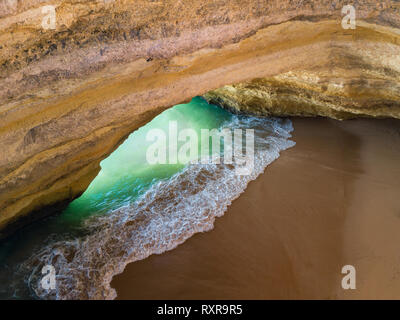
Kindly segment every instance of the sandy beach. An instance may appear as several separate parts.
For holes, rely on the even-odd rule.
[[[363,119],[340,122],[335,120],[310,118],[306,119],[293,119],[295,147],[283,152],[278,160],[271,164],[257,180],[250,183],[247,189],[231,206],[222,218],[217,218],[213,231],[196,235],[174,250],[129,264],[123,273],[113,278],[112,286],[117,290],[119,299],[350,299],[358,298],[375,299],[400,299],[400,120]],[[343,265],[354,265],[356,272],[356,290],[343,290],[341,286]]]

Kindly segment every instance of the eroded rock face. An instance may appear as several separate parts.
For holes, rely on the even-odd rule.
[[[301,116],[305,117],[316,116],[322,116],[342,120],[360,117],[369,117],[382,118],[391,117],[400,119],[400,88],[397,80],[384,75],[378,79],[373,77],[347,78],[346,73],[338,74],[334,77],[324,77],[322,73],[306,72],[291,72],[268,78],[261,78],[242,83],[230,85],[208,92],[204,96],[208,102],[219,105],[234,112],[265,116]]]
[[[149,121],[166,108],[201,94],[211,101],[235,110],[253,113],[279,115],[320,115],[343,119],[356,116],[399,117],[400,43],[400,7],[397,1],[378,2],[366,0],[356,2],[357,29],[343,29],[341,9],[348,1],[286,1],[228,0],[215,1],[185,0],[148,1],[140,0],[87,0],[0,0],[0,207],[0,229],[8,230],[24,216],[36,217],[35,210],[60,202],[72,200],[84,191],[99,171],[99,163],[117,147],[129,133]],[[55,29],[42,29],[44,5],[53,5],[56,13]]]

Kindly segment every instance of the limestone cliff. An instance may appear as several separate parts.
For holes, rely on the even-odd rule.
[[[266,116],[323,116],[341,120],[359,117],[371,117],[380,118],[391,117],[400,119],[400,88],[396,77],[391,78],[383,75],[379,78],[364,76],[347,78],[341,73],[330,72],[329,76],[320,72],[305,72],[290,72],[269,78],[261,78],[238,84],[228,85],[209,92],[204,95],[208,102],[219,105],[234,112]]]
[[[168,107],[202,94],[211,101],[239,111],[277,115],[322,115],[342,119],[357,116],[390,117],[400,118],[399,100],[400,46],[400,7],[397,1],[378,2],[370,0],[355,1],[357,29],[342,29],[342,8],[348,1],[265,0],[167,0],[163,1],[135,0],[0,0],[0,178],[0,229],[7,230],[19,225],[22,217],[37,217],[35,210],[73,199],[82,193],[99,171],[99,162],[112,152],[128,134]],[[44,5],[52,5],[56,13],[55,29],[43,29]]]

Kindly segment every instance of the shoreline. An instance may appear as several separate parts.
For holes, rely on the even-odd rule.
[[[324,118],[292,119],[294,127],[293,138],[297,145],[281,153],[280,157],[266,168],[265,172],[249,185],[245,192],[231,205],[223,217],[217,219],[213,231],[197,234],[175,249],[128,265],[123,273],[114,277],[111,286],[116,289],[119,299],[354,299],[391,299],[400,298],[400,279],[396,280],[399,274],[400,224],[400,167],[397,162],[400,157],[400,120],[361,119],[341,122]],[[345,290],[341,289],[342,266],[352,264],[356,269],[356,290]]]

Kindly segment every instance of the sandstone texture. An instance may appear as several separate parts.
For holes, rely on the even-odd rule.
[[[348,1],[266,0],[167,0],[163,1],[139,0],[0,0],[0,238],[27,221],[47,213],[49,206],[70,201],[80,195],[98,173],[100,161],[106,157],[133,131],[149,121],[168,107],[200,95],[212,102],[235,111],[255,114],[287,116],[328,116],[339,120],[361,116],[400,118],[400,3],[396,1],[353,1],[356,12],[356,29],[343,29],[342,24],[342,9]],[[44,28],[43,20],[47,13],[45,6],[52,6],[56,15],[55,29]]]

